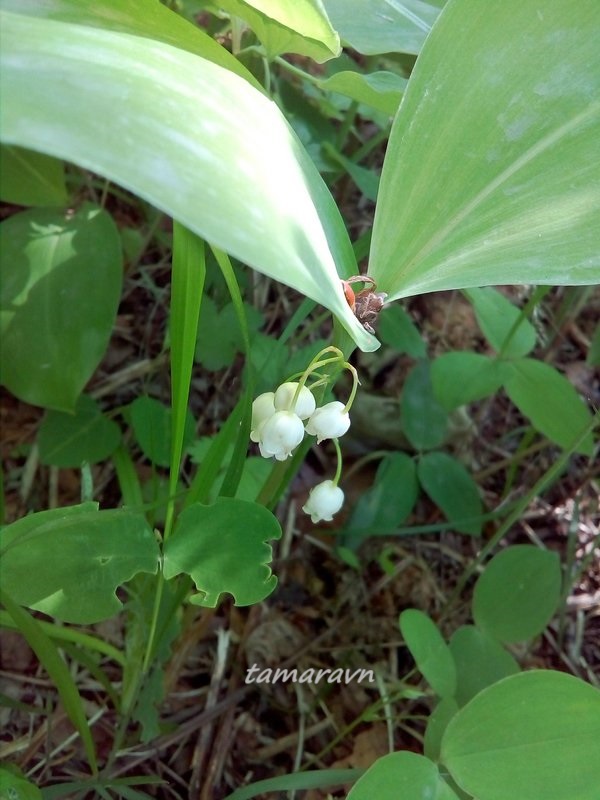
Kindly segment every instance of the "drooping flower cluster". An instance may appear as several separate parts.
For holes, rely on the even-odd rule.
[[[316,436],[318,444],[327,439],[334,439],[338,460],[338,466],[334,480],[326,480],[312,489],[303,510],[310,515],[313,522],[328,521],[340,510],[344,499],[343,491],[337,486],[341,473],[341,453],[337,439],[346,433],[350,426],[349,409],[355,396],[358,380],[355,369],[344,361],[342,353],[336,348],[330,347],[320,352],[309,365],[298,381],[288,381],[280,385],[275,392],[266,392],[257,397],[252,404],[251,440],[258,444],[261,455],[266,458],[273,457],[280,462],[289,458],[307,434]],[[354,383],[350,399],[346,405],[339,401],[329,402],[317,408],[314,394],[305,384],[323,365],[337,361],[352,372]],[[324,384],[327,379],[319,377],[312,385],[312,389]],[[322,359],[323,355],[332,352],[336,354],[333,358]]]

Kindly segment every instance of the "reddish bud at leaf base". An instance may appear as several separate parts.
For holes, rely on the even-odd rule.
[[[350,426],[350,418],[347,411],[346,413],[344,404],[338,401],[333,401],[315,410],[306,424],[306,432],[312,435],[316,435],[318,444],[325,439],[336,438],[340,437],[346,433]]]
[[[344,500],[344,492],[331,480],[326,480],[311,489],[307,503],[303,507],[303,511],[310,515],[313,523],[317,523],[321,521],[331,521],[333,517],[342,507]]]
[[[275,393],[274,400],[274,405],[277,410],[285,410],[292,411],[298,415],[301,420],[309,418],[316,408],[316,402],[314,396],[310,390],[305,386],[301,388],[296,401],[292,408],[292,403],[299,385],[297,382],[287,382],[280,385]]]
[[[271,417],[259,425],[258,432],[258,441],[261,454],[264,458],[273,456],[278,460],[286,460],[302,440],[305,432],[302,420],[294,413],[290,411],[276,411]]]

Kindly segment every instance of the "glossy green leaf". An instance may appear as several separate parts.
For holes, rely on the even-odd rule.
[[[421,52],[393,126],[386,154],[374,224],[369,272],[391,299],[442,289],[517,283],[568,284],[597,283],[600,273],[600,236],[597,221],[600,210],[600,184],[598,180],[600,100],[600,16],[596,0],[554,0],[540,9],[536,4],[513,0],[490,4],[456,0],[446,5]]]
[[[93,511],[94,504],[86,504],[32,514],[4,528],[0,534],[0,546],[2,550],[2,587],[18,603],[53,616],[63,621],[84,624],[100,621],[118,613],[122,606],[115,594],[116,588],[140,572],[155,573],[158,567],[159,549],[154,535],[143,516],[126,510]]]
[[[541,549],[532,545],[514,545],[499,552],[489,563],[478,579],[474,589],[473,604],[473,614],[476,624],[494,638],[507,643],[524,641],[533,638],[543,631],[557,610],[560,601],[561,585],[560,559],[557,553]]]
[[[496,640],[474,626],[466,625],[457,629],[450,639],[449,646],[456,664],[457,674],[457,686],[456,699],[460,706],[464,705],[486,687],[504,678],[520,671],[519,666],[511,654],[506,651]],[[503,602],[505,594],[502,599],[497,602]]]
[[[539,670],[512,676],[488,688],[476,697],[452,719],[447,728],[442,743],[442,761],[460,786],[480,800],[570,800],[597,800],[599,795],[598,764],[600,760],[600,691],[579,679],[564,673]]]
[[[320,83],[321,88],[339,93],[359,103],[363,103],[391,116],[396,112],[407,83],[406,79],[392,72],[382,71],[364,74],[350,70],[344,70],[335,74]]]
[[[455,699],[448,697],[440,700],[435,707],[428,718],[424,738],[424,755],[434,761],[439,759],[443,735],[448,724],[458,711],[459,707]]]
[[[400,2],[393,0],[323,0],[323,4],[333,25],[343,40],[356,50],[367,55],[394,52],[418,54],[439,13],[441,2],[425,2],[425,0],[404,0]]]
[[[415,505],[419,492],[415,461],[405,453],[397,452],[385,457],[379,465],[373,484],[359,499],[354,509],[347,529],[353,531],[361,530],[370,535],[381,533],[391,533],[408,517]]]
[[[116,316],[122,281],[122,262],[119,235],[112,218],[99,208],[86,204],[77,212],[63,213],[49,209],[32,209],[12,216],[0,225],[0,339],[1,381],[14,395],[27,402],[63,411],[72,411],[78,396],[96,368],[106,349]]]
[[[155,399],[148,397],[137,397],[129,407],[129,413],[135,437],[145,457],[158,466],[169,466],[171,454],[171,426],[172,416],[171,409]],[[195,421],[188,409],[185,422],[184,448],[192,442],[195,432]]]
[[[508,364],[510,368],[505,383],[505,389],[510,398],[537,430],[549,439],[565,449],[569,448],[591,423],[592,415],[568,379],[551,366],[538,360],[524,358],[512,361]],[[576,451],[591,456],[593,451],[593,437],[591,431],[579,446]]]
[[[434,393],[437,399],[445,409],[449,411],[459,406],[480,400],[494,394],[502,385],[506,372],[505,365],[501,361],[476,353],[468,351],[456,351],[443,354],[434,360],[431,365],[431,376]]]
[[[418,475],[421,485],[430,498],[438,505],[450,522],[454,523],[457,531],[467,534],[480,535],[482,524],[481,516],[483,509],[477,485],[464,466],[450,455],[440,452],[432,452],[423,456],[418,462]]]
[[[491,287],[470,289],[465,293],[473,304],[478,323],[488,341],[497,352],[502,351],[502,356],[506,358],[513,358],[527,355],[534,348],[536,341],[536,331],[532,324],[523,316],[521,311],[497,290]]]
[[[71,23],[139,36],[159,41],[202,57],[239,75],[262,92],[262,87],[258,81],[237,58],[196,25],[191,25],[177,13],[169,9],[163,3],[152,0],[96,0],[92,3],[83,3],[79,0],[54,0],[50,3],[30,0],[25,4],[20,0],[2,0],[2,8],[7,11],[62,22]]]
[[[438,628],[428,615],[416,609],[409,609],[401,613],[399,621],[400,630],[418,668],[436,694],[443,698],[452,697],[456,690],[456,669],[454,659],[447,645]]]
[[[83,462],[96,463],[109,457],[120,444],[121,432],[119,426],[103,414],[97,402],[87,395],[82,395],[77,402],[73,414],[57,411],[46,412],[38,433],[38,443],[41,463],[54,466],[79,468]]]
[[[313,298],[336,314],[361,348],[371,350],[378,346],[376,339],[367,333],[348,307],[337,275],[357,274],[356,262],[341,215],[315,167],[276,105],[238,76],[202,58],[159,42],[138,36],[3,12],[1,89],[3,98],[1,140],[61,157],[99,173],[129,189],[180,221],[185,227],[253,267]],[[98,120],[111,120],[100,131]]]
[[[5,202],[26,206],[61,206],[66,205],[68,198],[65,185],[63,162],[48,156],[18,147],[8,146],[0,146],[0,199]]]
[[[263,45],[270,60],[283,53],[294,53],[306,56],[318,62],[322,62],[339,55],[341,47],[338,34],[333,28],[319,0],[219,0],[218,5],[229,13],[246,21]]]
[[[413,446],[419,450],[424,450],[439,446],[445,441],[447,430],[447,414],[434,395],[431,380],[429,361],[424,360],[417,363],[411,370],[406,378],[401,397],[401,417],[403,430]]]
[[[236,605],[249,605],[265,599],[275,588],[277,581],[269,566],[272,556],[272,549],[269,540],[281,538],[281,528],[275,517],[265,508],[256,504],[232,498],[219,498],[214,505],[206,506],[198,503],[191,505],[179,516],[173,533],[164,546],[164,573],[167,580],[183,572],[193,578],[199,593],[191,598],[193,603],[215,608],[222,593],[230,593],[234,597]]]
[[[398,304],[394,304],[385,308],[380,317],[378,331],[381,341],[400,353],[406,353],[416,360],[427,356],[427,349],[424,341],[414,323],[407,312]]]
[[[396,800],[451,800],[455,795],[446,793],[448,788],[441,778],[436,765],[424,756],[408,751],[393,752],[378,759],[374,763],[355,784],[347,796],[347,800]]]

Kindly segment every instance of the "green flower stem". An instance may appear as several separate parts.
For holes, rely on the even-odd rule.
[[[337,487],[341,477],[343,462],[341,451],[338,438],[332,439],[336,451],[337,459],[337,466],[335,475],[333,479],[333,484]]]

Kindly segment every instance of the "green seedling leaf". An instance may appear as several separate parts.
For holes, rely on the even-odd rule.
[[[570,285],[597,283],[600,270],[597,221],[600,210],[600,184],[597,179],[600,72],[600,17],[595,0],[553,0],[540,14],[537,5],[516,0],[472,5],[471,0],[448,2],[423,47],[393,125],[383,169],[374,225],[369,272],[390,300],[424,292],[464,287],[529,283]],[[354,23],[356,18],[343,2],[344,15]]]
[[[24,776],[14,773],[7,768],[0,767],[0,798],[6,798],[6,800],[42,800],[42,795],[40,790],[27,780]]]
[[[119,426],[104,415],[96,401],[87,395],[82,395],[77,401],[73,414],[57,411],[46,412],[38,433],[38,443],[41,463],[61,467],[79,468],[83,462],[96,463],[109,457],[120,444],[121,434]]]
[[[561,585],[561,568],[558,554],[530,545],[516,545],[504,549],[492,559],[478,579],[474,589],[473,604],[473,616],[477,625],[495,639],[507,643],[524,641],[533,638],[543,631],[557,610],[560,601]]]
[[[339,38],[318,0],[229,0],[219,0],[219,6],[229,13],[246,21],[263,45],[270,60],[283,53],[294,53],[306,56],[318,62],[324,62],[338,55],[341,51]]]
[[[241,76],[257,89],[263,91],[259,82],[239,60],[196,25],[191,25],[178,14],[167,8],[164,4],[145,0],[129,0],[125,3],[120,0],[96,0],[92,3],[83,4],[78,0],[52,0],[52,4],[37,2],[23,3],[19,0],[2,0],[3,10],[52,20],[129,34],[159,41],[202,57]]]
[[[481,534],[483,509],[477,485],[463,465],[450,455],[440,452],[425,454],[418,462],[418,475],[421,485],[429,497],[438,505],[450,522],[454,523],[457,531],[477,536]]]
[[[518,673],[520,669],[518,664],[512,656],[495,640],[474,626],[466,625],[457,629],[452,636],[449,643],[450,650],[455,660],[457,673],[457,686],[456,699],[459,705],[464,705],[485,688],[510,675]]]
[[[415,505],[419,492],[415,461],[404,453],[397,452],[386,456],[380,464],[372,486],[359,499],[353,511],[348,530],[354,531],[362,530],[369,534],[390,533],[406,519]]]
[[[338,275],[356,274],[358,270],[344,222],[323,180],[278,107],[239,76],[189,52],[149,39],[120,32],[2,12],[0,89],[4,100],[0,139],[69,160],[113,180],[172,216],[189,230],[261,272],[282,281],[330,309],[362,349],[377,349],[377,340],[365,330],[348,307]],[[99,119],[109,119],[111,124],[99,132]]]
[[[209,296],[204,296],[201,307],[195,352],[195,360],[211,371],[217,371],[231,364],[236,354],[244,349],[240,328],[233,303],[226,304],[220,312],[217,308],[215,303]],[[253,337],[263,323],[263,315],[252,306],[244,304],[248,325]]]
[[[441,2],[426,2],[422,0],[405,0],[401,3],[390,0],[323,0],[323,4],[334,27],[339,33],[342,39],[358,52],[369,55],[392,52],[418,54],[428,34],[440,11]]]
[[[356,101],[370,106],[390,116],[395,114],[408,81],[393,72],[383,71],[365,74],[349,70],[345,70],[336,73],[320,83],[322,89],[339,93]]]
[[[443,738],[441,759],[461,788],[482,800],[569,800],[598,800],[598,765],[600,754],[600,691],[579,679],[564,673],[536,670],[507,678],[481,692],[450,721]]]
[[[400,630],[419,670],[428,682],[433,690],[442,698],[450,698],[454,696],[456,689],[456,669],[453,657],[438,628],[428,615],[416,609],[409,609],[401,613],[399,621]]]
[[[265,508],[253,503],[231,498],[219,498],[214,505],[192,504],[179,517],[173,534],[164,546],[164,575],[169,579],[183,572],[190,575],[200,593],[190,598],[193,603],[209,607],[216,607],[223,592],[233,595],[236,605],[244,606],[263,601],[274,589],[278,581],[268,565],[272,557],[272,548],[267,542],[281,537],[281,528],[275,517]]]
[[[365,197],[373,202],[375,202],[378,193],[379,177],[375,172],[359,165],[347,158],[337,151],[335,147],[326,141],[322,146],[323,152],[331,159],[339,164],[350,176]]]
[[[536,331],[532,324],[523,316],[521,311],[515,306],[503,295],[492,287],[470,289],[465,293],[473,304],[478,323],[487,340],[497,352],[502,351],[502,356],[506,358],[515,358],[527,355],[534,348],[536,341]]]
[[[421,755],[407,751],[402,751],[389,754],[378,759],[374,763],[355,784],[348,795],[347,800],[397,800],[401,797],[407,800],[423,800],[428,797],[434,800],[450,800],[454,794],[443,794],[445,785],[439,774],[437,767],[433,762]]]
[[[570,382],[554,368],[543,362],[532,359],[519,359],[509,363],[505,388],[508,395],[513,402],[539,432],[563,448],[568,449],[580,434],[591,424],[592,418],[588,409]],[[594,446],[591,431],[575,451],[591,457]]]
[[[434,396],[430,372],[430,362],[423,360],[415,365],[407,376],[403,389],[401,399],[401,416],[403,430],[413,446],[419,450],[427,450],[441,445],[446,438],[448,419],[445,411]]]
[[[79,211],[67,214],[49,209],[34,209],[15,214],[0,225],[0,336],[1,381],[11,392],[24,401],[62,411],[73,411],[76,399],[96,368],[106,349],[116,316],[122,281],[122,261],[119,235],[113,220],[104,210],[86,203]]]
[[[440,753],[442,737],[449,722],[455,715],[458,711],[459,707],[455,699],[449,697],[441,699],[435,707],[428,719],[424,737],[424,755],[428,758],[434,761],[438,761]]]
[[[476,353],[466,351],[464,352],[452,352],[441,355],[431,363],[431,375],[433,388],[435,396],[442,406],[448,411],[460,406],[483,399],[494,394],[502,386],[506,373],[505,365],[501,361]]]
[[[88,624],[108,618],[118,613],[122,606],[115,594],[116,588],[140,572],[155,573],[158,567],[159,549],[153,533],[143,516],[126,510],[106,511],[91,510],[95,504],[83,505],[32,514],[4,528],[0,534],[0,546],[2,550],[2,587],[18,603],[43,612],[66,622]]]
[[[25,206],[61,206],[66,205],[68,198],[65,185],[64,166],[61,161],[48,156],[18,147],[0,146],[0,199],[5,202]]]
[[[415,359],[425,358],[427,354],[427,348],[417,328],[409,315],[398,303],[385,308],[379,319],[379,336],[381,341],[400,353],[406,353]]]
[[[171,449],[171,436],[172,414],[171,410],[159,401],[149,397],[139,397],[131,403],[128,409],[135,437],[145,457],[158,466],[166,467],[170,465]],[[195,421],[189,409],[186,416],[184,439],[184,449],[192,443],[195,433]]]

